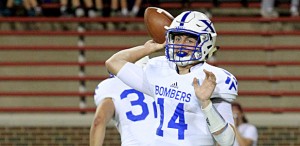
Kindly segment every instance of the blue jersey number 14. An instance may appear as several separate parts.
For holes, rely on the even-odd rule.
[[[187,124],[185,123],[184,110],[184,105],[183,103],[179,103],[176,107],[176,108],[172,117],[171,118],[168,123],[168,128],[178,129],[178,139],[180,140],[184,140],[184,131],[187,130]],[[160,110],[160,124],[157,130],[156,134],[163,137],[163,132],[162,128],[164,121],[164,99],[162,98],[158,98],[157,102],[159,106]]]

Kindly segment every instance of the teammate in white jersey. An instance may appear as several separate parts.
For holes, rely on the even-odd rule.
[[[158,44],[151,40],[147,42],[143,45],[120,51],[115,54],[106,61],[106,67],[111,73],[116,75],[125,83],[135,89],[154,97],[157,103],[159,122],[157,126],[155,139],[152,146],[204,146],[213,145],[216,143],[226,146],[233,145],[235,137],[234,128],[234,122],[230,103],[236,98],[238,89],[237,85],[237,81],[233,75],[225,70],[208,64],[204,61],[216,50],[215,43],[217,34],[212,23],[205,14],[195,11],[185,11],[176,17],[173,21],[170,26],[166,26],[166,43],[162,44]],[[145,70],[132,63],[140,58],[165,49],[165,56],[157,57],[150,59],[146,65]]]
[[[112,118],[120,134],[122,146],[147,146],[153,141],[155,134],[156,129],[155,125],[157,118],[157,113],[153,97],[148,96],[138,91],[133,89],[125,84],[119,79],[115,77],[112,77],[101,82],[97,87],[95,91],[94,99],[97,106],[97,110],[94,117],[93,124],[91,125],[90,138],[90,146],[102,146],[104,141],[105,133],[106,126]],[[145,58],[138,63],[144,63]]]

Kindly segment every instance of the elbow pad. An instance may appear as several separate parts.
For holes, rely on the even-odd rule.
[[[234,144],[235,138],[235,134],[234,130],[232,126],[229,125],[231,124],[227,124],[225,130],[221,133],[217,135],[213,135],[213,136],[217,142],[220,146],[232,146]]]

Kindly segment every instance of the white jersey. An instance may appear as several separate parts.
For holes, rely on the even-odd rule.
[[[231,73],[220,68],[212,66],[206,63],[197,65],[190,69],[190,73],[183,75],[179,75],[176,70],[176,66],[173,62],[169,62],[164,56],[161,57],[157,57],[149,60],[145,69],[146,70],[139,69],[131,63],[127,63],[119,72],[117,76],[128,85],[143,92],[155,97],[157,104],[159,119],[160,121],[156,131],[156,138],[153,145],[176,146],[195,146],[214,145],[214,141],[211,133],[208,128],[206,121],[206,118],[201,109],[201,106],[195,94],[193,83],[193,78],[198,77],[200,86],[205,77],[204,69],[205,69],[214,73],[216,77],[216,87],[211,98],[228,98],[225,100],[233,101],[237,94],[237,81]],[[226,106],[220,105],[221,108],[226,107],[225,111],[217,107],[216,108],[227,122],[234,124],[230,104],[226,103]],[[134,78],[141,79],[132,83]]]
[[[148,96],[140,92],[129,87],[117,78],[111,78],[103,81],[96,87],[94,99],[97,106],[103,99],[111,97],[115,106],[115,112],[114,121],[116,122],[116,126],[121,136],[122,146],[148,146],[154,138],[155,134],[155,120],[156,120],[155,116],[157,115],[154,107],[155,105],[153,97]]]
[[[253,125],[248,123],[244,123],[240,125],[237,128],[240,133],[242,137],[249,139],[251,139],[253,142],[252,146],[257,146],[258,136],[257,128]],[[236,139],[235,142],[233,146],[239,146],[238,142],[237,141]]]

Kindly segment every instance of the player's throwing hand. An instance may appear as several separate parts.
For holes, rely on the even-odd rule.
[[[156,43],[155,41],[151,40],[147,41],[144,45],[144,47],[153,51],[154,52],[165,49],[166,42],[165,44],[165,42],[162,44]]]
[[[215,75],[211,72],[204,69],[203,72],[204,70],[205,75],[206,75],[204,80],[200,86],[197,78],[194,78],[193,83],[195,91],[195,93],[198,99],[200,100],[203,107],[204,108],[209,104],[210,100],[210,98],[215,88],[216,84],[216,79]]]

